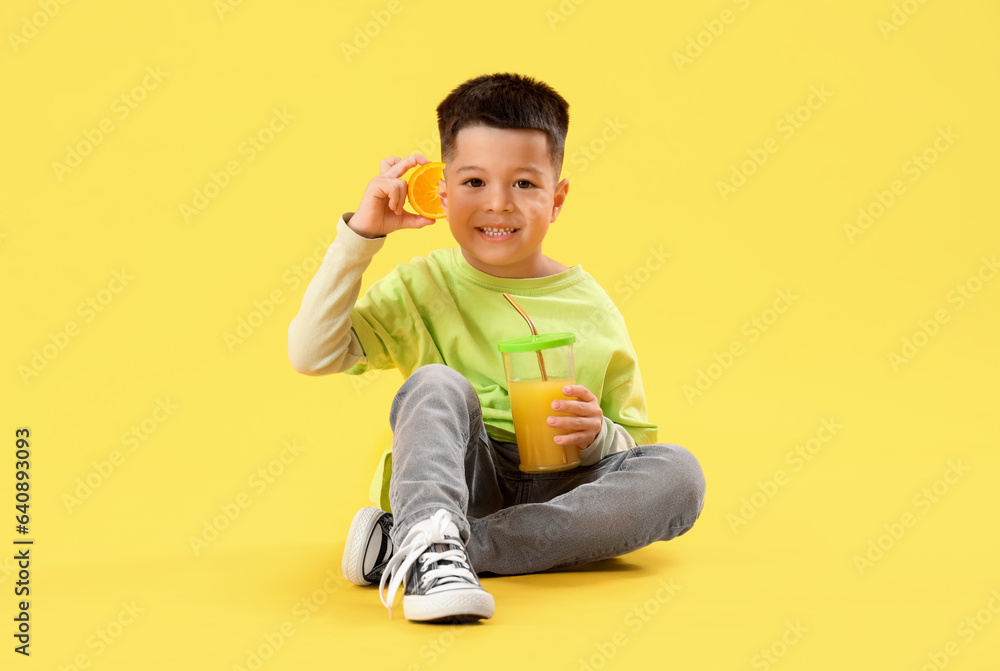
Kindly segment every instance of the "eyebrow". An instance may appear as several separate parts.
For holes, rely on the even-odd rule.
[[[543,171],[533,167],[517,167],[514,172],[526,172],[540,175],[544,175]],[[478,166],[462,166],[455,171],[458,173],[472,171],[485,171],[485,169]]]

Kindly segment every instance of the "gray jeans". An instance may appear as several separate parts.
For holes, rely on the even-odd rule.
[[[519,471],[516,444],[494,441],[487,435],[477,395],[469,382],[458,372],[439,363],[419,367],[402,385],[391,404],[390,421],[393,432],[393,453],[389,497],[394,519],[392,541],[399,546],[413,525],[442,508],[449,511],[466,545],[470,562],[477,573],[518,574],[568,567],[625,554],[660,540],[669,540],[690,530],[700,513],[704,501],[705,479],[699,463],[688,450],[673,444],[646,445],[608,455],[594,465],[553,473],[531,474]]]

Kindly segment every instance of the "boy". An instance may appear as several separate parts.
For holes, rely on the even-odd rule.
[[[359,586],[379,582],[379,595],[390,612],[397,588],[404,582],[403,613],[409,620],[467,622],[493,617],[495,603],[479,582],[475,571],[512,575],[567,567],[620,555],[687,532],[700,514],[706,485],[699,463],[684,447],[655,443],[657,426],[647,422],[642,381],[623,317],[597,282],[578,265],[569,268],[542,254],[541,243],[566,200],[568,180],[559,181],[568,122],[568,103],[546,84],[514,73],[478,76],[454,89],[437,108],[444,172],[438,192],[458,248],[439,250],[400,265],[357,300],[363,272],[390,232],[432,224],[434,220],[404,212],[406,170],[429,161],[420,154],[384,159],[353,214],[347,213],[289,328],[289,358],[296,371],[313,375],[398,367],[406,379],[391,404],[392,470],[388,495],[392,513],[369,507],[355,514],[343,557],[344,576]],[[581,465],[565,472],[534,474],[520,472],[499,341],[525,335],[525,323],[502,296],[508,291],[532,318],[540,332],[575,332],[576,381],[551,408],[567,415],[548,418],[550,425],[570,432],[557,441],[580,449]]]

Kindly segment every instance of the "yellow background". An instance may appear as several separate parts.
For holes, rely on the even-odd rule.
[[[2,426],[0,610],[3,669],[58,669],[248,668],[248,652],[280,640],[264,669],[375,668],[676,668],[917,669],[950,648],[949,669],[993,669],[1000,657],[998,550],[998,279],[973,280],[1000,251],[996,187],[1000,108],[999,9],[989,0],[657,3],[559,2],[237,3],[8,0],[0,11],[3,156],[0,178],[0,279],[3,287]],[[700,458],[709,483],[705,513],[689,535],[613,560],[566,573],[486,579],[498,605],[494,620],[455,632],[388,618],[374,591],[345,584],[339,573],[342,544],[388,434],[388,404],[402,380],[398,373],[312,378],[294,373],[286,358],[286,333],[314,264],[384,157],[421,151],[438,160],[435,105],[463,80],[496,70],[530,74],[554,86],[572,105],[566,164],[571,193],[544,251],[566,265],[581,263],[609,291],[628,321],[661,441],[684,445]],[[32,657],[13,653],[14,429],[31,428]],[[365,274],[365,287],[400,262],[454,244],[444,221],[431,228],[392,234]],[[842,426],[799,471],[785,458],[832,418]],[[197,555],[190,539],[237,500],[250,504]],[[844,231],[898,179],[903,190],[861,236]],[[725,200],[717,186],[769,141],[773,151]],[[228,163],[240,170],[192,217],[180,212]],[[905,364],[892,365],[889,356],[942,313],[937,329]],[[111,128],[69,174],[52,166],[101,128]],[[22,372],[71,322],[78,328],[35,376]],[[66,504],[88,477],[94,482],[117,451],[120,463],[77,505]],[[229,346],[224,338],[261,309],[247,341]],[[855,564],[879,539],[888,548],[870,568]],[[763,497],[766,504],[733,531],[742,506]],[[727,369],[708,367],[734,345],[743,352]],[[798,296],[784,312],[767,313],[781,290]],[[701,396],[684,396],[702,372],[715,374]],[[291,117],[273,137],[264,132],[276,110]],[[958,135],[943,152],[932,152],[940,128]],[[789,113],[805,119],[789,138],[780,123]],[[253,474],[269,467],[280,472],[263,490]],[[755,340],[745,323],[777,317]],[[248,135],[272,140],[249,160]],[[783,469],[770,498],[753,494]],[[305,449],[281,465],[285,441]],[[952,292],[961,284],[973,296],[960,308]],[[913,158],[934,157],[914,182]],[[830,96],[806,109],[813,86]],[[898,539],[885,535],[909,513]],[[145,440],[123,442],[135,426]]]

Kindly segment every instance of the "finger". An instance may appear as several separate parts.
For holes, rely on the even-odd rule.
[[[583,385],[568,385],[563,388],[563,395],[580,399],[585,402],[589,402],[597,399],[595,395],[586,387]]]
[[[584,432],[576,432],[568,434],[562,435],[557,435],[554,439],[557,444],[561,446],[573,445],[580,449],[588,448],[593,439],[590,433]]]
[[[405,158],[396,160],[389,168],[381,173],[385,176],[399,178],[411,168],[419,163],[420,154],[412,154]],[[427,162],[425,158],[424,162]]]
[[[420,228],[435,223],[436,220],[408,212],[404,210],[402,217],[402,225],[407,228]]]
[[[583,431],[596,428],[599,432],[599,428],[593,418],[572,416],[566,417],[560,417],[550,416],[547,420],[548,425],[562,430]]]
[[[385,205],[388,210],[398,215],[401,213],[406,196],[406,183],[397,178],[388,178],[381,176],[377,178],[377,186],[385,200]]]
[[[395,211],[398,205],[399,191],[394,182],[396,180],[383,180],[383,183],[380,185],[382,190],[386,196],[386,204],[390,211]]]
[[[556,399],[552,402],[551,407],[553,411],[564,412],[574,415],[585,417],[595,417],[602,412],[599,405],[592,402],[586,402]]]
[[[406,202],[407,194],[407,186],[406,182],[400,179],[393,180],[393,185],[396,195],[396,206],[394,211],[398,216],[402,216],[405,212],[403,207]]]
[[[379,173],[380,175],[384,174],[395,164],[401,160],[401,158],[397,156],[391,156],[393,157],[388,157],[380,161],[380,166]]]

